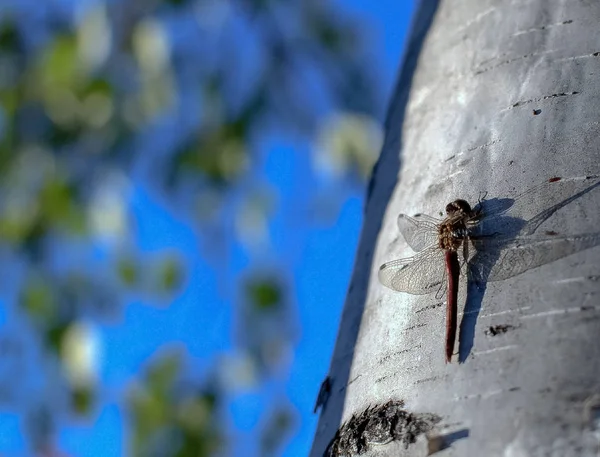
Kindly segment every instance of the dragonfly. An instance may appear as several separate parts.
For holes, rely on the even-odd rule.
[[[423,214],[411,216],[401,213],[396,221],[401,234],[409,246],[417,253],[413,256],[390,261],[381,265],[378,273],[379,281],[385,286],[396,291],[417,295],[433,293],[440,299],[446,293],[447,299],[445,353],[446,364],[451,362],[456,339],[459,277],[465,271],[469,281],[480,283],[503,280],[584,249],[600,244],[600,233],[594,233],[571,236],[563,236],[553,231],[546,231],[542,235],[534,234],[539,226],[555,212],[578,196],[598,185],[598,182],[584,191],[539,213],[527,221],[506,216],[507,206],[500,201],[486,206],[485,196],[473,207],[463,199],[454,200],[445,207],[446,217],[442,220]],[[547,192],[546,187],[538,186],[522,194],[519,199],[536,191]],[[488,227],[500,227],[501,231],[485,232]],[[554,178],[545,184],[556,182],[560,178]]]
[[[382,284],[394,290],[414,294],[426,294],[436,290],[443,290],[443,282],[447,283],[446,341],[445,347],[446,363],[450,363],[454,347],[457,327],[458,290],[460,267],[458,251],[462,250],[463,260],[468,258],[468,241],[472,238],[471,231],[479,221],[482,215],[481,208],[473,209],[467,201],[459,199],[446,205],[446,217],[442,222],[423,214],[412,217],[402,213],[398,217],[398,224],[401,234],[412,249],[419,252],[416,256],[392,261],[382,264],[379,271],[379,279]]]

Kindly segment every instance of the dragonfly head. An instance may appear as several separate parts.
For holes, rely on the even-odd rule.
[[[470,214],[472,211],[471,207],[467,201],[460,199],[458,199],[446,205],[446,214],[449,216],[453,216],[457,213],[462,213],[466,215]]]

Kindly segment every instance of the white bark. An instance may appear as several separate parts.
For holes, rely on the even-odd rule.
[[[378,284],[377,271],[382,262],[410,255],[395,226],[398,212],[438,215],[449,201],[460,197],[474,203],[483,190],[489,198],[509,198],[555,176],[564,177],[552,190],[518,202],[525,220],[588,187],[593,182],[582,178],[600,173],[600,2],[596,0],[447,0],[421,1],[387,123],[387,138],[373,180],[354,272],[331,364],[332,393],[321,415],[311,456],[321,456],[341,423],[370,406],[401,399],[410,413],[434,413],[442,418],[429,436],[449,435],[443,456],[600,456],[600,247],[588,248],[501,282],[487,284],[480,297],[461,283],[460,304],[471,302],[472,327],[460,328],[461,350],[468,356],[463,363],[444,364],[445,307],[432,295],[415,296],[394,292]],[[538,229],[573,234],[600,231],[600,186],[584,193],[552,214]],[[371,455],[427,455],[425,436],[407,449],[395,443],[373,447]],[[510,326],[508,331],[492,336],[484,331],[494,326]]]

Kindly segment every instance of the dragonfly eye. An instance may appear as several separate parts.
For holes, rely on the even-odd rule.
[[[472,209],[467,201],[461,199],[457,199],[446,206],[446,213],[450,216],[459,211],[463,213],[467,214],[471,213]]]

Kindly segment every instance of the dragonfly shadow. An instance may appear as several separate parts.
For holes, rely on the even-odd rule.
[[[459,342],[459,363],[464,362],[471,352],[474,344],[476,326],[488,282],[508,279],[540,266],[600,244],[600,233],[591,233],[569,236],[561,236],[555,232],[547,232],[540,237],[537,233],[538,228],[556,212],[600,185],[600,180],[584,189],[540,212],[527,220],[509,215],[508,212],[515,202],[511,199],[496,199],[480,202],[480,209],[485,213],[491,214],[473,235],[473,243],[474,251],[468,261],[468,276],[467,293],[463,318],[460,325]]]
[[[476,325],[487,286],[490,270],[489,265],[494,265],[500,257],[502,243],[494,244],[498,249],[488,250],[483,253],[479,251],[469,260],[468,269],[467,293],[464,311],[459,331],[459,363],[465,362],[472,350],[474,343]],[[514,238],[528,223],[523,219],[502,215],[514,205],[514,199],[500,199],[494,198],[479,203],[474,209],[494,213],[494,223],[489,224],[495,229],[502,230],[502,234],[508,237],[511,233]],[[494,232],[488,234],[486,230],[482,229],[476,236],[483,238],[493,236]]]

